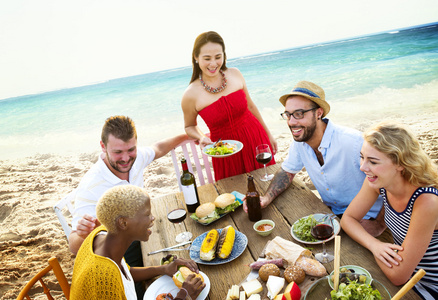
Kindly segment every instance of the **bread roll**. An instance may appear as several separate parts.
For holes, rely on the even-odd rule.
[[[325,267],[318,261],[312,258],[303,256],[301,256],[296,260],[295,265],[301,267],[307,275],[321,277],[326,275],[327,273]]]
[[[229,205],[234,203],[236,201],[236,197],[233,194],[229,193],[225,193],[220,195],[214,201],[215,206],[220,208],[224,208]]]
[[[276,276],[280,276],[280,272],[281,274],[279,267],[274,264],[264,264],[259,270],[259,275],[260,279],[266,282],[268,279],[270,275]]]
[[[181,267],[173,276],[172,278],[175,284],[178,288],[181,288],[183,283],[189,275],[193,273],[194,274],[201,279],[202,282],[204,282],[204,280],[203,276],[199,273],[197,274],[186,267]]]
[[[214,211],[216,207],[214,203],[210,202],[202,204],[196,209],[195,213],[196,215],[199,219],[203,218],[207,216]]]
[[[284,277],[288,283],[292,282],[292,281],[298,284],[302,283],[304,280],[306,275],[304,271],[301,267],[297,266],[289,266],[291,267],[287,267],[284,272]]]

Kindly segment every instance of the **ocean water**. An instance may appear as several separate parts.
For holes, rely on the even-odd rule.
[[[229,67],[237,67],[244,76],[251,96],[261,112],[272,133],[276,135],[287,132],[287,127],[279,114],[284,110],[277,98],[291,90],[298,81],[307,80],[317,83],[324,89],[332,110],[327,117],[343,125],[372,122],[379,119],[419,114],[425,111],[438,111],[438,23],[408,29],[398,30],[326,43],[231,59],[226,62]],[[0,100],[0,150],[2,159],[16,158],[46,153],[66,154],[85,153],[99,150],[100,130],[106,118],[113,115],[128,115],[135,121],[139,137],[139,144],[143,145],[184,132],[183,118],[180,103],[182,94],[188,85],[191,75],[191,66],[113,80],[97,84],[32,95]],[[207,132],[205,125],[199,117],[199,125]],[[191,64],[189,56],[186,63]]]

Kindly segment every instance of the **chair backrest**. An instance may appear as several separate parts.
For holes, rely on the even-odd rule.
[[[42,270],[33,277],[24,287],[18,296],[17,300],[27,299],[31,299],[29,295],[30,291],[37,281],[39,281],[43,288],[44,292],[49,300],[53,300],[51,293],[50,295],[50,290],[44,282],[43,278],[49,271],[53,270],[54,273],[67,300],[69,299],[70,293],[70,286],[62,269],[57,258],[53,257],[49,259],[49,265]]]
[[[54,207],[55,212],[61,224],[66,236],[68,241],[68,239],[70,234],[72,230],[71,225],[70,227],[71,222],[68,222],[65,215],[63,211],[66,207],[71,217],[73,214],[74,210],[74,206],[73,201],[75,197],[77,189],[75,189],[67,195],[58,202]]]
[[[214,182],[211,169],[211,164],[207,155],[205,155],[201,150],[201,154],[203,162],[203,166],[202,168],[197,147],[193,140],[186,140],[181,143],[171,150],[171,154],[175,170],[176,178],[181,192],[182,188],[180,181],[181,172],[180,171],[180,163],[177,159],[176,154],[176,148],[181,147],[184,156],[187,162],[188,168],[191,173],[195,174],[193,170],[192,161],[194,162],[200,185],[203,185],[207,183],[212,183]],[[191,151],[191,156],[190,154],[187,145]],[[203,176],[205,171],[205,177]]]

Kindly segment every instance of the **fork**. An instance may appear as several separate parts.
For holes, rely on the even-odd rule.
[[[221,138],[216,142],[215,142],[213,147],[216,147],[218,143],[223,139]]]

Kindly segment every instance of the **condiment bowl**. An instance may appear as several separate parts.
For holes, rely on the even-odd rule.
[[[253,229],[260,235],[263,236],[267,236],[272,233],[272,232],[275,227],[275,222],[271,220],[265,219],[263,220],[258,221],[253,225]],[[265,225],[271,228],[263,228]]]

